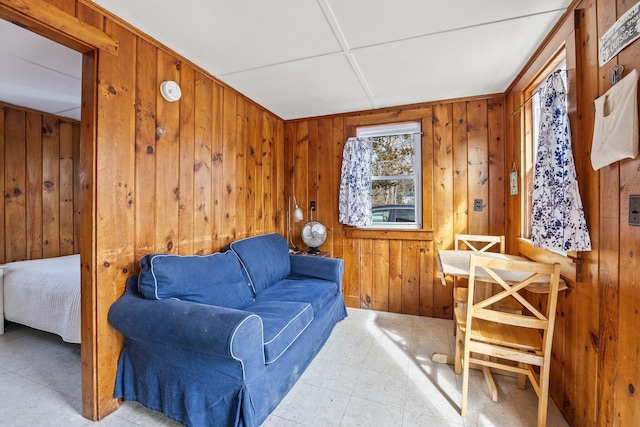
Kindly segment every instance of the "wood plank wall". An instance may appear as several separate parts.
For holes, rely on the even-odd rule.
[[[118,407],[112,396],[117,362],[123,338],[108,325],[107,316],[109,307],[123,292],[126,278],[137,271],[139,258],[149,252],[194,254],[215,252],[233,240],[260,233],[283,232],[284,152],[284,121],[280,119],[153,40],[107,13],[88,0],[48,0],[51,4],[83,23],[103,31],[118,44],[117,55],[99,49],[85,54],[83,68],[83,115],[82,168],[83,208],[82,227],[91,246],[81,249],[83,260],[83,414],[90,419],[100,419]],[[43,14],[42,0],[29,0],[27,8],[5,1],[0,6],[1,16],[36,17]],[[159,83],[166,80],[175,80],[182,86],[182,99],[170,104],[159,95]],[[59,26],[71,34],[55,35],[60,42],[69,37],[69,46],[78,46],[78,42],[91,46],[92,40],[81,40],[72,18]],[[23,198],[5,199],[6,214],[13,219],[22,213],[28,202]],[[19,187],[25,187],[29,176],[6,162],[5,180],[19,180]],[[28,147],[0,145],[0,153],[26,160]],[[46,181],[54,171],[69,168],[48,162],[42,173]],[[49,193],[43,193],[42,202],[46,219],[51,205]],[[27,242],[20,247],[7,249],[17,257],[26,251]],[[56,182],[53,190],[58,198],[64,195]],[[0,115],[0,128],[6,128],[6,115]],[[45,25],[45,33],[53,35],[57,31]],[[46,144],[47,149],[60,150],[57,146]],[[12,189],[17,186],[6,182],[4,187]],[[25,234],[27,227],[25,223],[19,230]],[[43,238],[48,237],[48,228],[43,230]],[[34,21],[25,20],[24,25],[31,26]],[[61,237],[61,245],[66,243],[66,236]],[[68,226],[60,220],[61,229]]]
[[[637,272],[640,267],[638,256],[640,228],[628,225],[629,194],[640,194],[640,159],[623,160],[594,172],[590,163],[591,143],[595,112],[593,101],[610,88],[610,69],[620,63],[627,71],[640,68],[640,41],[636,41],[601,68],[598,64],[598,38],[637,1],[595,0],[574,1],[563,22],[558,25],[507,93],[507,160],[520,165],[519,141],[522,130],[520,113],[510,115],[524,99],[522,90],[563,42],[567,48],[569,113],[572,124],[573,148],[579,185],[592,242],[592,251],[579,254],[581,270],[570,259],[533,249],[515,238],[521,234],[519,221],[508,222],[509,251],[522,253],[534,259],[551,259],[563,263],[563,274],[571,288],[559,298],[557,327],[554,338],[554,362],[551,375],[551,394],[571,426],[618,426],[637,425],[640,421],[640,403],[636,394],[640,383],[638,356],[640,349],[637,333],[640,323],[640,280]],[[519,218],[520,210],[518,199],[507,196],[507,211],[510,218]]]
[[[78,164],[80,135],[80,126],[77,121],[7,104],[0,103],[0,161],[4,172],[0,177],[0,186],[3,191],[3,202],[0,207],[0,263],[68,255],[79,252],[79,231],[80,209],[78,196],[79,184]]]
[[[434,255],[436,250],[452,248],[454,233],[502,234],[506,232],[505,220],[504,111],[502,95],[463,99],[358,113],[285,122],[285,196],[294,195],[305,214],[305,222],[310,218],[309,201],[317,201],[317,210],[312,218],[323,222],[329,228],[329,237],[321,249],[345,260],[344,291],[348,306],[444,318],[452,317],[452,302],[451,287],[442,287],[435,266]],[[388,231],[358,230],[338,223],[338,198],[342,152],[346,139],[354,135],[358,126],[393,123],[419,120],[422,126],[423,229],[414,231]],[[304,248],[299,236],[302,223],[293,223],[293,237],[297,246]],[[483,211],[473,212],[473,199],[483,198]]]

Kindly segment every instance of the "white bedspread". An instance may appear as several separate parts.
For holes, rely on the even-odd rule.
[[[80,255],[70,255],[61,257],[8,263],[0,266],[4,271],[4,313],[7,320],[25,325],[30,327],[59,335],[65,342],[80,343]]]

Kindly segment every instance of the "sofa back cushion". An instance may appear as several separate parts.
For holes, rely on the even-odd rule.
[[[254,302],[253,294],[243,274],[237,257],[231,253],[215,253],[210,255],[196,256],[184,256],[168,254],[152,254],[144,256],[140,261],[141,269],[138,280],[138,290],[146,299],[162,299],[173,298],[206,304],[238,309],[243,308]]]
[[[254,289],[256,295],[273,284],[287,277],[290,273],[289,247],[285,239],[280,234],[273,234],[259,235],[239,240],[230,244],[230,249],[237,254],[243,266]]]

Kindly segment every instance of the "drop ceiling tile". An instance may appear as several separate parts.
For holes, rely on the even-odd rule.
[[[223,76],[222,80],[244,94],[251,94],[251,99],[264,106],[285,120],[373,108],[344,54],[340,53],[309,59]]]
[[[317,2],[312,0],[231,1],[194,0],[187,3],[170,0],[142,0],[123,2],[119,0],[96,0],[95,2],[114,13],[188,59],[199,65],[216,76],[340,51],[340,46]]]
[[[50,69],[69,76],[81,79],[82,66],[82,54],[60,44],[51,41],[39,35],[4,20],[0,19],[0,51],[12,56],[19,58],[25,61],[25,65],[37,66]]]
[[[4,102],[49,113],[53,114],[79,107],[81,103],[81,80],[69,76],[40,66],[31,66],[21,59],[0,51],[0,92],[0,100]],[[73,117],[68,115],[64,117]]]
[[[485,1],[467,0],[434,1],[414,0],[397,0],[393,1],[383,0],[320,0],[328,3],[350,48],[356,48],[410,38],[494,22],[561,9],[565,10],[572,0],[489,0]]]
[[[504,92],[551,28],[560,17],[563,12],[555,12],[521,19],[501,22],[490,26],[475,27],[449,33],[445,33],[352,51],[357,62],[379,107],[398,105]],[[531,34],[537,34],[534,40]]]

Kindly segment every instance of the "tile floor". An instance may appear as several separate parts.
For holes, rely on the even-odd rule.
[[[262,427],[339,426],[535,426],[537,398],[530,385],[525,391],[517,389],[513,378],[496,376],[499,393],[498,402],[494,403],[489,398],[480,373],[472,370],[468,416],[463,419],[459,414],[461,376],[455,375],[451,366],[431,362],[430,357],[433,352],[453,352],[452,321],[355,309],[349,309],[349,317],[337,325],[328,342],[291,391],[265,422]],[[11,323],[0,337],[0,426],[13,426],[179,426],[175,422],[136,403],[127,402],[100,422],[93,423],[81,417],[80,364],[79,346],[65,343],[55,336]],[[550,402],[547,426],[568,426],[555,404]]]

